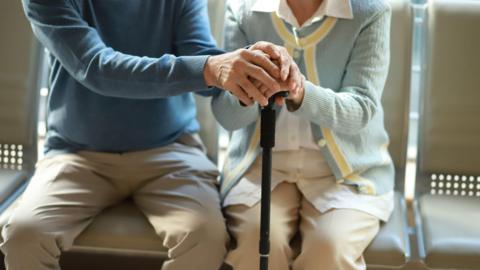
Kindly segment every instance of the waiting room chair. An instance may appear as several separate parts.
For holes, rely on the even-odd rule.
[[[408,230],[406,206],[404,195],[405,172],[408,141],[408,127],[410,92],[410,82],[412,47],[412,9],[409,0],[391,0],[392,11],[391,34],[391,52],[390,69],[382,98],[385,114],[385,123],[390,139],[389,151],[393,159],[396,171],[395,190],[395,208],[389,221],[382,225],[379,233],[365,252],[365,258],[369,269],[403,269],[410,258],[410,248]]]
[[[425,263],[429,269],[463,269],[476,270],[480,269],[480,106],[480,1],[470,0],[435,0],[428,3],[428,31],[425,80],[420,119],[421,126],[419,136],[416,190],[418,201],[416,215],[420,251]]]
[[[37,119],[40,79],[37,69],[42,59],[42,48],[32,35],[30,27],[24,17],[20,2],[14,1],[0,1],[0,10],[5,11],[0,18],[0,32],[2,36],[0,40],[0,214],[0,224],[3,225],[9,217],[9,208],[21,194],[26,186],[30,177],[33,173],[37,157]],[[3,269],[3,263],[0,263],[0,269]],[[2,253],[0,257],[4,258]]]
[[[37,157],[37,139],[36,135],[39,85],[39,78],[36,68],[41,60],[41,48],[31,33],[30,26],[24,18],[20,3],[13,1],[0,1],[0,10],[6,10],[10,12],[3,12],[0,18],[0,32],[4,35],[0,40],[0,213],[8,207],[18,196],[33,172]]]

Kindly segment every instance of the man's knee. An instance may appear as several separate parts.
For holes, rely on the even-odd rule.
[[[1,245],[2,251],[6,254],[21,251],[22,253],[26,251],[32,252],[36,249],[42,249],[55,257],[60,256],[60,249],[55,235],[49,232],[41,223],[29,222],[23,222],[11,221],[3,227],[2,234],[3,241]]]

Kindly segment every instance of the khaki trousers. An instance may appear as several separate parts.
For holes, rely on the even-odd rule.
[[[362,253],[379,231],[379,218],[357,210],[341,209],[334,209],[322,214],[302,196],[295,184],[283,182],[273,190],[271,200],[270,253],[269,270],[354,270],[367,269]],[[225,208],[228,228],[236,242],[236,246],[228,253],[226,261],[235,270],[245,270],[258,269],[259,262],[258,247],[259,243],[260,213],[260,204],[256,203],[252,208],[244,205],[233,205]],[[298,227],[302,240],[300,252],[291,246],[291,241],[297,232]]]
[[[163,147],[145,151],[122,154],[88,152],[60,155],[45,159],[38,163],[36,172],[25,192],[20,203],[2,232],[4,241],[0,246],[5,255],[5,262],[8,270],[47,270],[60,269],[58,262],[61,252],[70,248],[76,238],[102,209],[120,202],[130,196],[150,222],[168,250],[168,259],[163,265],[163,270],[189,270],[193,269],[210,270],[220,269],[225,255],[228,236],[221,210],[216,184],[218,173],[215,165],[211,163],[199,148],[177,143]]]

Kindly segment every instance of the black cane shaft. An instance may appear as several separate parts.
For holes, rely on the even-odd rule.
[[[275,125],[276,119],[275,110],[269,107],[262,109],[261,116],[261,135],[260,144],[263,149],[262,162],[262,177],[261,200],[261,212],[260,235],[259,251],[260,255],[260,270],[268,270],[268,264],[270,245],[269,239],[270,221],[271,188],[272,157],[272,149],[275,143]]]
[[[269,240],[270,218],[271,186],[271,175],[272,157],[271,148],[263,148],[262,167],[262,172],[261,209],[260,238],[260,250],[261,260],[263,259],[268,262],[269,246]]]
[[[274,108],[275,96],[270,98],[268,106],[264,107],[261,112],[261,130],[260,145],[263,149],[262,162],[262,175],[261,198],[261,204],[260,237],[259,249],[260,257],[260,270],[268,270],[270,244],[269,240],[270,222],[271,187],[272,159],[272,149],[275,144],[276,113]],[[286,92],[277,93],[277,96],[285,97],[289,94]]]
[[[264,108],[261,112],[261,132],[260,145],[263,149],[268,148],[273,148],[275,143],[275,125],[276,119],[275,110],[274,110],[270,108]]]

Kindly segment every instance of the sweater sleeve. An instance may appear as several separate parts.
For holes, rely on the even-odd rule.
[[[377,13],[372,19],[362,30],[356,40],[347,65],[340,89],[336,91],[306,82],[304,99],[302,105],[293,113],[319,125],[341,133],[356,133],[368,125],[381,105],[381,97],[388,72],[389,62],[390,22],[391,12],[389,6],[382,11]]]
[[[233,131],[247,126],[257,120],[259,115],[259,107],[256,103],[250,106],[242,106],[237,98],[228,91],[221,91],[212,98],[212,110],[217,120],[226,130]],[[242,28],[241,18],[243,10],[243,1],[234,0],[230,0],[227,4],[225,27],[225,33],[224,42],[225,50],[230,51],[240,48],[243,48],[249,45],[246,35]]]
[[[184,55],[179,57],[170,54],[166,54],[158,58],[144,57],[126,54],[115,50],[104,43],[96,29],[89,26],[82,16],[76,0],[22,0],[25,13],[31,24],[34,33],[40,41],[61,64],[73,78],[95,93],[105,96],[138,99],[163,98],[188,92],[207,89],[203,75],[204,66],[208,56],[199,54],[212,54],[217,53],[208,28],[208,20],[206,16],[206,1],[184,1],[189,4],[183,7],[180,26],[187,28],[181,30],[175,41],[177,52]]]

